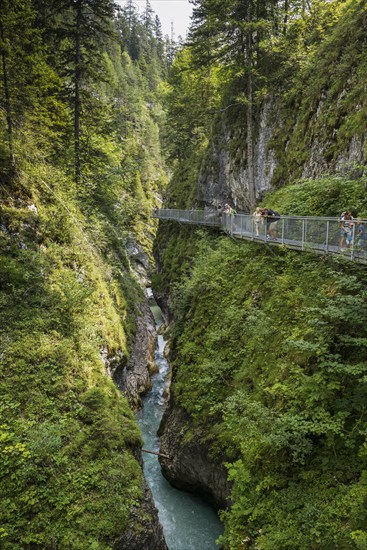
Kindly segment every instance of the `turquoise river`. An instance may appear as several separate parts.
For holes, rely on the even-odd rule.
[[[143,453],[145,477],[151,489],[169,550],[218,550],[218,546],[215,541],[224,530],[214,509],[199,498],[186,492],[180,491],[171,486],[162,474],[157,456]],[[152,379],[153,387],[144,400],[143,408],[138,412],[138,422],[141,429],[144,442],[144,448],[159,452],[159,440],[157,433],[166,402],[165,395],[169,366],[164,356],[165,339],[159,334],[155,357],[159,371]],[[162,313],[159,307],[154,301],[150,289],[148,289],[148,295],[157,328],[163,323]]]

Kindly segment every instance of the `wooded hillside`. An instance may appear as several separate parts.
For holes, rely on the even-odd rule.
[[[170,333],[173,370],[171,409],[183,410],[186,421],[175,444],[188,447],[194,441],[214,462],[225,462],[232,485],[229,508],[221,514],[226,528],[221,542],[225,548],[298,549],[365,548],[367,539],[366,518],[366,329],[367,325],[365,269],[348,262],[235,241],[211,231],[201,231],[162,220],[154,248],[160,270],[154,281],[155,291],[170,308],[173,320]],[[355,215],[366,216],[365,169],[365,118],[366,10],[365,2],[338,2],[284,3],[196,0],[190,45],[175,59],[167,87],[168,117],[171,123],[171,152],[177,166],[167,192],[167,206],[185,207],[231,203],[243,196],[242,208],[258,203],[289,215],[319,215],[338,216],[349,207]],[[270,193],[254,185],[253,148],[258,141],[265,103],[273,133],[262,153],[271,150],[276,168],[269,177]],[[232,175],[241,164],[243,180]],[[169,417],[164,428],[172,442]],[[187,104],[196,117],[186,117]],[[308,172],[313,165],[315,177]]]
[[[163,116],[158,87],[167,70],[166,48],[158,21],[149,9],[139,17],[132,2],[118,12],[110,0],[83,0],[73,1],[14,0],[0,3],[0,209],[0,303],[1,311],[0,344],[1,374],[0,546],[5,549],[46,548],[72,549],[126,547],[125,535],[154,539],[161,535],[152,503],[148,507],[139,460],[140,435],[133,412],[111,378],[116,369],[126,369],[135,335],[139,304],[144,297],[133,272],[127,250],[131,239],[149,256],[154,226],[148,216],[166,182],[160,151],[158,123]]]

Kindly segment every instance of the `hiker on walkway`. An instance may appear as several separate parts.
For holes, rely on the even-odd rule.
[[[230,205],[226,203],[224,206],[224,210],[222,211],[226,214],[230,214],[231,213],[231,209]]]
[[[353,217],[349,209],[341,214],[340,221],[340,240],[339,244],[340,250],[350,245],[352,241],[353,233]]]
[[[276,225],[280,218],[280,214],[275,211],[274,212],[272,209],[264,208],[262,214],[266,219],[266,240],[276,240],[277,238],[277,232]]]
[[[366,247],[367,242],[367,238],[365,222],[362,220],[356,220],[357,225],[356,228],[356,235],[355,233],[356,245],[357,247],[365,249]]]
[[[255,233],[258,238],[259,235],[259,229],[260,223],[263,223],[263,218],[262,213],[263,209],[259,207],[257,207],[254,212],[253,215],[253,221],[255,229]]]

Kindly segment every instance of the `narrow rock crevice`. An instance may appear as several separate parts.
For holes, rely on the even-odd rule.
[[[155,321],[148,302],[148,298],[144,292],[145,298],[137,304],[137,313],[135,317],[136,332],[129,359],[121,358],[119,363],[114,363],[115,368],[111,372],[114,381],[127,398],[131,407],[135,411],[142,407],[142,397],[152,388],[151,375],[157,372],[157,367],[154,360],[154,353],[157,342],[157,334]],[[143,496],[136,508],[132,510],[128,527],[121,538],[114,546],[115,550],[168,550],[164,537],[162,525],[160,524],[158,514],[151,491],[145,479],[143,478],[142,490]],[[143,290],[149,283],[149,261],[146,255],[135,242],[130,241],[130,254],[131,266]],[[139,461],[143,471],[143,462],[140,449],[136,449],[134,454]]]

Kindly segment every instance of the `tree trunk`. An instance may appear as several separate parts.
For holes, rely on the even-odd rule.
[[[5,35],[3,25],[0,18],[0,32],[1,40],[4,45],[1,55],[2,59],[3,77],[3,81],[5,100],[5,112],[6,116],[7,130],[9,150],[9,157],[10,165],[14,167],[13,141],[13,127],[11,111],[11,103],[9,86],[7,60],[5,48]]]
[[[248,30],[247,37],[246,59],[247,73],[247,168],[248,184],[249,206],[251,212],[254,208],[256,203],[256,194],[254,174],[254,163],[253,140],[253,93],[252,70],[252,55],[253,51],[252,36],[251,30]],[[251,21],[251,1],[248,2],[247,16],[247,20],[250,25]]]
[[[81,174],[80,143],[80,138],[81,130],[80,126],[81,110],[81,100],[80,96],[81,78],[81,36],[82,14],[82,0],[77,0],[76,9],[76,23],[75,46],[75,71],[74,75],[75,81],[74,115],[74,144],[75,166],[75,178],[76,184],[80,184]]]
[[[284,36],[287,32],[288,18],[289,7],[289,3],[288,0],[285,0],[284,5],[284,9],[283,28],[283,32]]]

